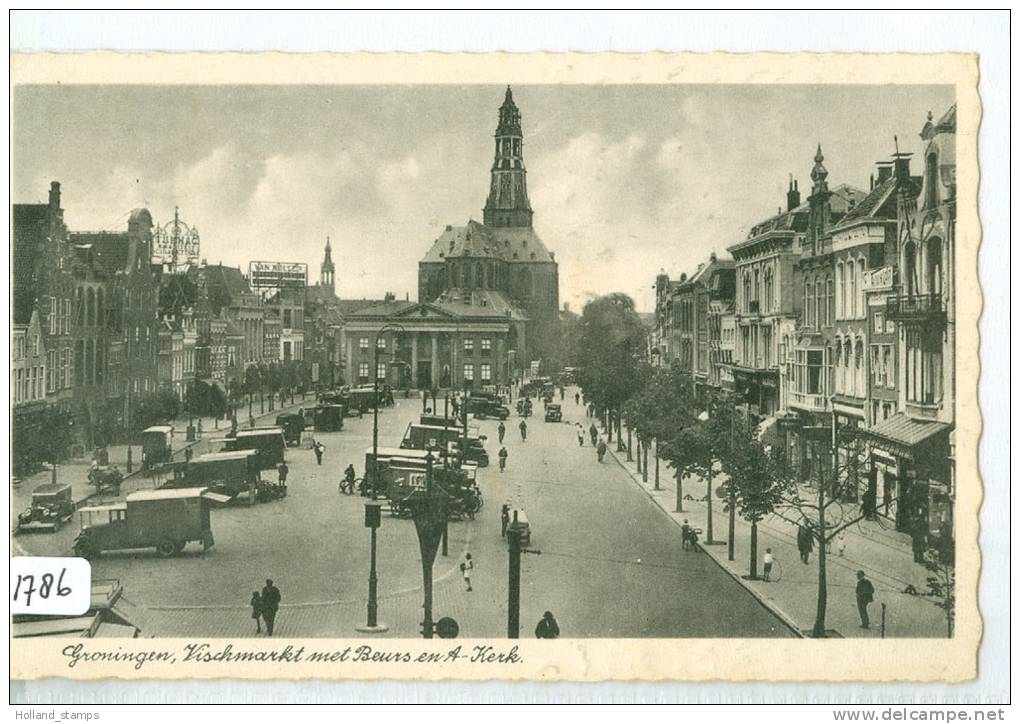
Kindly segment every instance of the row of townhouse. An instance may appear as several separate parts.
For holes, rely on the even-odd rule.
[[[868,500],[899,530],[927,540],[951,541],[955,482],[953,438],[955,379],[953,259],[955,250],[955,105],[936,122],[930,115],[922,130],[923,166],[921,175],[911,175],[911,154],[897,153],[877,166],[866,191],[847,184],[830,185],[821,146],[815,154],[809,195],[802,201],[798,182],[791,179],[784,210],[753,225],[745,239],[727,248],[733,260],[711,258],[691,275],[672,282],[664,273],[656,279],[656,321],[651,348],[653,364],[674,360],[690,373],[693,387],[707,385],[728,390],[758,418],[763,436],[783,446],[805,482],[814,481],[819,468],[852,469],[859,480],[849,488],[848,499]],[[853,455],[859,465],[845,465]]]

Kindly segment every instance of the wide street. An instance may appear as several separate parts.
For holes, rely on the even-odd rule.
[[[705,554],[681,550],[679,529],[609,456],[600,465],[588,440],[579,448],[571,422],[590,424],[568,390],[563,424],[542,422],[542,405],[537,403],[526,443],[521,441],[516,415],[507,420],[508,470],[501,475],[496,464],[496,420],[472,421],[486,436],[493,465],[478,472],[486,506],[474,521],[450,523],[449,557],[437,556],[434,617],[450,615],[459,621],[462,637],[506,636],[508,554],[500,532],[500,507],[503,501],[526,511],[532,528],[531,554],[522,556],[521,635],[529,638],[544,610],[554,611],[564,637],[722,637],[791,636],[791,632]],[[322,467],[306,447],[289,449],[289,496],[281,502],[214,509],[211,517],[216,546],[204,555],[194,543],[178,558],[163,560],[153,552],[109,553],[93,562],[94,578],[119,578],[147,636],[242,636],[255,634],[246,603],[268,576],[283,593],[277,636],[359,636],[353,627],[364,622],[367,591],[369,532],[364,526],[364,498],[338,494],[337,482],[345,465],[353,461],[360,477],[371,440],[371,415],[347,420],[343,432],[316,435],[326,449]],[[387,636],[418,637],[421,614],[421,566],[413,522],[385,516],[378,532],[379,618],[391,626]],[[408,422],[421,412],[421,400],[411,397],[380,413],[380,446],[396,446]],[[57,534],[20,536],[17,543],[33,555],[67,554],[78,527],[76,523]],[[473,592],[466,591],[457,566],[466,551],[474,558]],[[199,453],[216,443],[203,442]]]

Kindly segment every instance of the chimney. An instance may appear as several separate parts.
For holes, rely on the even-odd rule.
[[[884,161],[877,163],[878,176],[876,180],[876,184],[881,184],[891,177],[893,169],[891,162]]]
[[[909,180],[910,172],[910,154],[900,153],[894,157],[894,176],[901,181]]]
[[[788,211],[793,209],[800,205],[801,200],[797,181],[793,179],[791,174],[787,196],[787,205]]]
[[[61,188],[60,183],[52,180],[50,188],[48,201],[50,209],[55,210],[60,208],[61,200]]]
[[[873,172],[870,176],[870,180],[869,191],[874,189],[875,187],[875,177]]]

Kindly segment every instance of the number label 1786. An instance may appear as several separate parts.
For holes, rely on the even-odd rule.
[[[11,559],[10,580],[11,614],[59,615],[80,615],[86,613],[91,605],[91,565],[84,559],[76,557],[15,557]]]

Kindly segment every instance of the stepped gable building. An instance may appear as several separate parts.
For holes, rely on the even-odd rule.
[[[515,320],[527,319],[523,325],[511,324],[509,344],[520,366],[527,366],[531,360],[553,358],[557,347],[559,326],[558,263],[533,228],[533,211],[528,197],[521,117],[509,86],[498,114],[490,188],[483,212],[483,223],[470,219],[464,226],[448,225],[419,264],[419,301],[424,304],[451,304],[462,307],[482,306],[481,313],[490,314],[496,309],[512,310],[511,315]]]

